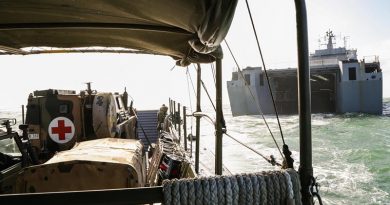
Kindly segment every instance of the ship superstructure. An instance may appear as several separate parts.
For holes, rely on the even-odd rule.
[[[378,56],[366,57],[358,61],[356,49],[347,49],[345,43],[344,47],[334,47],[334,41],[335,37],[331,31],[327,31],[325,38],[327,42],[326,48],[316,50],[310,56],[310,73],[312,109],[312,113],[336,113],[357,112],[382,115],[382,102],[383,98],[382,91],[382,73]],[[237,71],[232,73],[232,80],[227,82],[230,103],[233,116],[246,115],[271,114],[275,113],[264,70],[260,67],[248,67],[242,70],[242,74]],[[288,68],[286,69],[272,69],[267,71],[277,110],[281,114],[298,114],[297,81],[297,77],[296,68]]]

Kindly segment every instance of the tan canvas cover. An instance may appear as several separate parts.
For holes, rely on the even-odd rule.
[[[238,0],[108,0],[0,0],[0,50],[18,53],[18,49],[26,47],[46,47],[69,48],[92,47],[119,47],[139,50],[145,52],[171,56],[176,59],[178,64],[183,66],[193,62],[211,62],[222,55],[220,44],[228,32]]]
[[[18,176],[15,188],[15,193],[36,192],[45,192],[61,191],[84,190],[107,189],[117,188],[138,187],[145,185],[145,177],[146,170],[144,158],[142,152],[143,147],[139,140],[129,139],[105,138],[78,143],[75,147],[70,150],[57,153],[55,156],[44,164],[35,166],[28,167]]]

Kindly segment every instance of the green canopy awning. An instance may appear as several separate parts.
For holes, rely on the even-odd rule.
[[[95,0],[0,0],[0,50],[7,51],[6,53],[29,54],[28,52],[19,52],[21,48],[33,47],[72,48],[95,47],[111,47],[131,49],[147,53],[171,56],[176,60],[178,65],[185,66],[191,63],[213,62],[218,57],[222,57],[222,52],[219,45],[228,32],[238,0]]]

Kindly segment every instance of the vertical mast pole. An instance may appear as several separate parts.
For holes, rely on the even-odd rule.
[[[180,124],[181,120],[181,116],[180,115],[181,111],[180,108],[181,110],[181,105],[182,104],[178,103],[178,110],[177,112],[178,116],[177,116],[179,121],[178,124],[178,130],[179,140],[179,144],[181,141],[181,122]]]
[[[187,145],[187,124],[186,120],[187,122],[186,117],[187,119],[186,112],[186,106],[183,106],[183,130],[184,144],[184,148],[186,152],[188,150]]]
[[[200,116],[196,117],[196,141],[195,160],[195,172],[198,173],[199,173],[199,160],[200,144],[199,146],[200,138]],[[196,108],[196,112],[201,112],[201,67],[199,63],[197,65],[197,93]]]
[[[216,64],[216,116],[215,127],[216,133],[215,131],[216,137],[216,146],[215,150],[216,154],[215,159],[215,174],[218,175],[222,175],[222,138],[223,134],[222,129],[222,59],[218,58],[217,57]]]
[[[23,104],[22,107],[22,124],[25,124],[25,108]]]
[[[172,101],[170,97],[169,99],[169,113],[171,116],[172,112]]]
[[[310,182],[313,175],[312,158],[312,150],[311,127],[311,101],[310,78],[308,43],[307,18],[305,0],[295,0],[296,14],[297,32],[298,54],[298,68],[297,72],[298,78],[299,116],[300,138],[300,165],[299,170],[301,185],[302,201],[304,205],[309,204],[313,204],[313,199],[309,192]]]
[[[176,116],[176,101],[173,101],[173,122],[175,129],[177,129]]]

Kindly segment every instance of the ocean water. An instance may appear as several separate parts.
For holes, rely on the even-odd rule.
[[[380,116],[361,114],[345,114],[341,115],[327,114],[312,114],[312,134],[314,175],[320,184],[319,192],[325,205],[326,204],[390,204],[390,99],[386,99],[384,103],[384,114]],[[227,126],[227,132],[266,156],[273,154],[280,163],[280,155],[263,121],[261,116],[248,116],[232,117],[228,104],[224,109],[225,118]],[[225,174],[256,172],[266,170],[277,170],[278,168],[269,164],[259,156],[253,152],[225,136],[223,140],[223,161]],[[201,174],[207,175],[213,172],[215,139],[214,134],[214,126],[205,118],[201,120],[200,159]],[[285,140],[293,154],[295,170],[299,165],[299,133],[298,116],[281,116],[280,119]],[[281,147],[281,140],[275,116],[265,116],[277,141]],[[0,110],[0,118],[9,117],[15,117],[20,123],[21,119],[21,112]],[[188,119],[188,133],[195,133],[195,120]],[[12,150],[16,148],[9,142],[2,142],[1,149]],[[202,108],[213,117],[210,107]],[[194,151],[195,145],[193,141],[192,146]],[[188,142],[188,148],[192,143]]]
[[[312,122],[313,169],[315,176],[320,185],[319,192],[324,204],[390,204],[390,99],[385,99],[384,104],[384,114],[379,116],[349,113],[340,115],[330,114],[312,114]],[[266,156],[273,154],[280,163],[281,157],[267,129],[261,116],[248,116],[232,117],[229,107],[227,105],[224,110],[228,133]],[[254,172],[266,170],[277,170],[278,168],[270,165],[261,157],[225,136],[223,140],[223,161],[226,173],[237,173]],[[295,170],[299,168],[299,132],[298,115],[280,117],[283,134],[286,142],[293,154]],[[203,165],[209,165],[214,163],[214,145],[213,126],[205,120],[202,120],[203,125],[201,129],[201,160]],[[280,147],[282,143],[275,116],[265,116]],[[210,173],[214,170],[203,167],[202,172]]]

